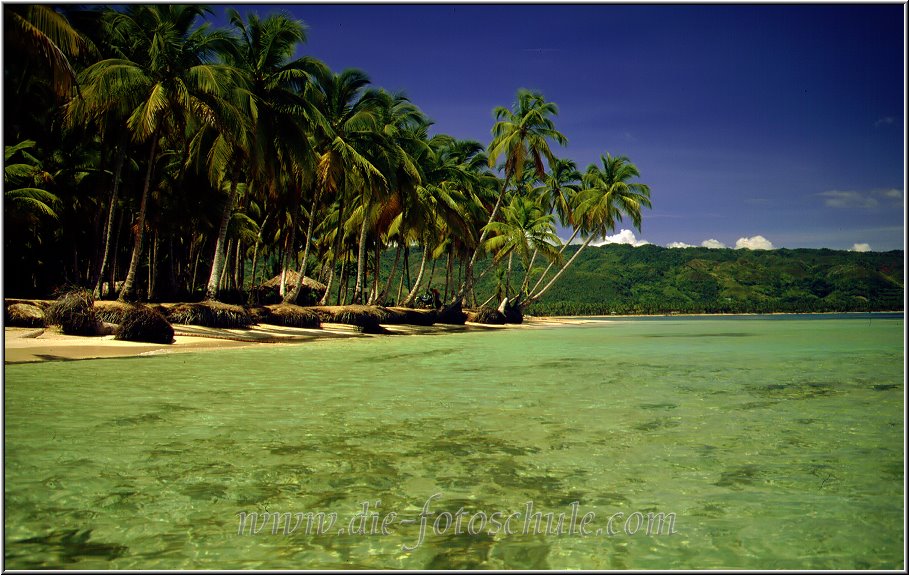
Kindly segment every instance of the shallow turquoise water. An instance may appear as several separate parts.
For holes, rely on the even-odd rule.
[[[903,568],[903,440],[904,436],[903,319],[711,319],[620,320],[588,326],[309,342],[304,344],[125,359],[6,366],[5,375],[6,567],[193,569],[302,568],[804,569]],[[239,512],[336,512],[338,520],[327,533],[272,533],[273,523],[238,536]],[[586,534],[542,534],[542,526],[523,534],[528,501],[541,513],[592,513]],[[378,521],[396,513],[385,534],[349,534],[350,521],[367,501],[371,514],[378,500]],[[673,534],[633,530],[640,516],[674,513]],[[481,520],[479,513],[519,514],[508,531]],[[460,535],[452,524],[443,534],[442,510],[454,515],[465,512]],[[435,493],[422,542],[418,545],[420,512]]]

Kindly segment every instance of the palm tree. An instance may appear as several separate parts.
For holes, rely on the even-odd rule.
[[[29,59],[38,60],[40,64],[49,68],[53,79],[52,86],[58,98],[68,96],[77,87],[76,74],[69,59],[78,56],[86,50],[86,44],[84,40],[65,18],[51,6],[34,4],[4,4],[4,24],[8,53],[22,55]],[[15,82],[13,86],[19,86],[25,83]]]
[[[554,212],[558,215],[559,223],[563,226],[569,226],[575,229],[573,234],[563,246],[559,253],[559,257],[576,236],[580,229],[575,223],[573,208],[576,196],[580,189],[580,181],[582,177],[574,161],[565,159],[557,159],[551,166],[542,186],[536,189],[535,193],[540,194],[545,202],[549,212]],[[529,292],[536,290],[559,258],[551,259],[549,264]],[[529,281],[534,257],[531,261],[531,266],[527,268],[524,283],[526,287]]]
[[[559,240],[554,231],[554,216],[548,213],[532,198],[515,195],[509,204],[502,209],[503,220],[488,224],[492,236],[486,242],[486,248],[496,253],[496,262],[501,261],[505,256],[509,257],[506,279],[506,292],[505,297],[509,297],[509,291],[511,271],[511,260],[515,251],[519,256],[526,271],[530,269],[532,259],[539,253],[550,259],[556,259],[559,254],[558,248]]]
[[[642,183],[629,181],[640,176],[638,169],[626,156],[612,156],[607,153],[601,157],[602,169],[593,163],[587,168],[582,181],[584,188],[578,195],[576,213],[577,224],[586,230],[587,238],[576,252],[544,287],[531,295],[521,304],[523,308],[542,297],[593,239],[605,237],[625,216],[630,217],[635,228],[640,230],[642,217],[641,209],[651,207],[649,186]]]
[[[132,299],[135,289],[135,279],[143,246],[146,212],[155,161],[161,138],[168,133],[174,140],[182,139],[187,125],[193,117],[211,117],[216,100],[224,100],[238,80],[228,66],[213,64],[214,57],[229,44],[227,36],[218,32],[209,32],[207,24],[196,27],[197,21],[208,9],[195,5],[129,5],[124,12],[107,13],[110,39],[122,55],[95,63],[85,70],[82,94],[88,108],[103,113],[113,108],[125,106],[130,112],[126,122],[134,141],[148,145],[148,158],[135,230],[135,242],[127,276],[119,296],[121,300]]]
[[[511,179],[521,179],[526,161],[532,161],[539,178],[545,177],[543,158],[553,164],[554,157],[550,149],[549,140],[553,140],[562,145],[567,144],[567,138],[556,129],[551,117],[557,115],[559,109],[554,103],[546,102],[542,94],[519,88],[516,101],[512,108],[498,107],[493,111],[497,120],[492,129],[493,139],[488,148],[488,160],[490,168],[495,166],[498,158],[504,156],[504,179],[497,199],[466,268],[465,279],[452,304],[458,304],[473,286],[472,272],[484,241],[489,232],[488,225],[495,220]]]
[[[9,205],[24,212],[43,215],[57,220],[58,215],[54,208],[60,201],[56,195],[44,189],[45,185],[53,181],[53,176],[44,170],[40,161],[29,152],[35,145],[34,141],[27,140],[5,148],[4,161],[4,200]],[[18,162],[16,157],[21,157]]]
[[[326,69],[317,72],[315,76],[315,87],[311,100],[325,121],[319,125],[315,136],[318,155],[316,173],[317,193],[323,198],[330,198],[337,203],[338,216],[328,286],[322,300],[323,305],[328,301],[341,244],[349,199],[348,194],[353,192],[353,183],[368,185],[374,182],[384,183],[385,177],[368,157],[368,149],[376,140],[380,132],[378,112],[382,104],[380,92],[364,90],[370,82],[367,75],[359,70],[349,69],[337,75]],[[299,290],[298,286],[287,300],[294,301]]]
[[[262,20],[255,14],[249,14],[246,22],[235,9],[228,9],[228,17],[237,34],[236,47],[225,55],[227,62],[243,75],[248,91],[239,91],[238,107],[249,136],[240,137],[232,122],[223,123],[216,142],[226,147],[217,162],[223,172],[231,165],[230,186],[219,229],[206,297],[215,300],[224,266],[226,233],[236,199],[237,180],[242,166],[246,166],[248,177],[262,181],[269,190],[277,189],[280,171],[294,175],[289,186],[295,193],[294,207],[299,203],[300,177],[311,151],[308,135],[308,120],[311,115],[301,95],[313,69],[321,64],[309,58],[290,59],[297,47],[306,40],[305,25],[284,15],[271,15]],[[293,209],[292,218],[297,214]],[[295,230],[293,218],[291,224]]]

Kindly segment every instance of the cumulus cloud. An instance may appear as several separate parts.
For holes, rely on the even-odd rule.
[[[596,241],[591,243],[591,245],[596,246],[615,243],[618,244],[628,244],[636,247],[649,244],[651,242],[641,239],[637,239],[634,233],[631,230],[623,229],[620,232],[611,236],[606,236],[603,241]]]
[[[708,239],[701,242],[701,246],[712,249],[723,249],[728,247],[725,244],[715,239]]]
[[[872,247],[867,243],[855,243],[849,251],[856,252],[870,252]]]
[[[735,245],[735,249],[766,250],[775,249],[772,243],[761,235],[757,235],[749,238],[743,237],[738,239]]]
[[[685,248],[696,247],[692,245],[682,242],[672,242],[666,245],[667,248]]]

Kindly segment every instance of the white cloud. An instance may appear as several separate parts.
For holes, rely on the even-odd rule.
[[[825,198],[824,203],[827,207],[838,208],[861,208],[870,209],[878,206],[878,199],[872,197],[868,194],[852,191],[831,190],[817,194]]]
[[[667,248],[685,248],[696,247],[692,245],[682,242],[672,242],[666,245]]]
[[[870,252],[872,247],[867,243],[855,243],[849,251],[856,252]]]
[[[772,243],[761,235],[757,235],[749,238],[742,237],[737,240],[735,245],[735,249],[766,250],[775,249]]]
[[[607,236],[601,241],[595,241],[590,244],[593,246],[600,246],[606,244],[610,244],[614,243],[619,244],[628,244],[636,247],[649,244],[651,243],[642,239],[637,239],[634,233],[631,230],[623,229],[620,232],[611,236]]]
[[[874,124],[875,127],[878,127],[882,125],[890,125],[895,123],[895,118],[891,116],[886,116],[878,119]]]
[[[725,244],[715,239],[709,239],[701,242],[701,246],[712,249],[723,249],[728,247]]]

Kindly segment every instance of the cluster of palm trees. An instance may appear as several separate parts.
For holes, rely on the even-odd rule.
[[[523,306],[539,299],[592,240],[611,232],[624,215],[639,229],[642,209],[650,206],[648,186],[635,181],[639,171],[626,157],[606,155],[582,174],[572,161],[556,158],[549,144],[567,142],[554,125],[557,107],[537,93],[519,89],[513,106],[497,108],[489,146],[429,132],[432,122],[407,97],[375,88],[362,70],[334,72],[318,59],[294,56],[306,39],[306,25],[283,14],[245,15],[228,8],[228,29],[212,29],[204,20],[208,10],[204,6],[156,4],[61,12],[43,5],[5,5],[5,180],[7,279],[12,265],[26,290],[64,282],[91,286],[100,297],[105,286],[123,300],[202,291],[211,300],[259,281],[267,261],[282,272],[280,293],[285,302],[296,303],[304,276],[318,277],[328,286],[322,304],[336,294],[339,302],[412,304],[438,263],[445,262],[445,300],[459,306],[483,274],[506,265],[506,298],[518,293]],[[585,240],[569,259],[555,231],[557,222]],[[380,277],[382,253],[395,252],[391,273]],[[410,281],[410,250],[421,252],[418,275]],[[511,283],[514,255],[520,258],[525,275]],[[409,289],[392,293],[398,274]],[[10,46],[20,49],[23,58],[11,58]]]

